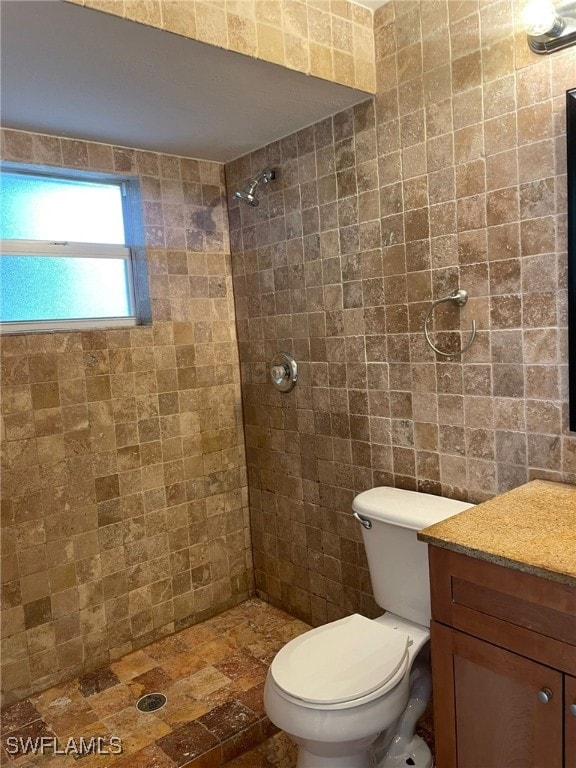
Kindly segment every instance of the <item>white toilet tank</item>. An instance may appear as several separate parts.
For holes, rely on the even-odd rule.
[[[427,494],[389,487],[378,487],[360,493],[352,503],[353,511],[372,524],[369,528],[367,521],[361,526],[375,600],[385,610],[424,626],[429,626],[431,616],[427,545],[417,540],[417,531],[474,506],[468,503]]]

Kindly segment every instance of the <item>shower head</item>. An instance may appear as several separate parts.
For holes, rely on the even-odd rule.
[[[260,183],[264,183],[266,184],[276,178],[275,171],[267,168],[263,170],[260,174],[242,189],[234,192],[233,197],[241,201],[245,202],[254,207],[259,206],[259,201],[255,194],[255,190]]]
[[[252,183],[241,190],[234,192],[234,198],[247,203],[255,207],[259,205],[259,201],[256,197],[254,193],[255,185]]]

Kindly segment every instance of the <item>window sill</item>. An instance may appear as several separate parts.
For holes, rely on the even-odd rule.
[[[74,319],[68,320],[36,321],[0,322],[0,334],[14,334],[65,331],[101,329],[111,329],[129,327],[134,327],[140,325],[138,318],[131,316],[132,317]]]

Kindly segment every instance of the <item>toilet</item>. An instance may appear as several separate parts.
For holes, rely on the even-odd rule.
[[[353,513],[361,526],[375,600],[387,613],[373,620],[357,614],[315,628],[292,640],[279,651],[269,668],[264,691],[264,706],[269,719],[292,738],[298,746],[297,768],[389,768],[408,765],[430,768],[432,760],[429,748],[413,731],[430,698],[431,680],[428,656],[430,615],[430,599],[427,546],[417,540],[417,531],[469,508],[471,504],[427,494],[380,486],[359,494],[353,501]]]

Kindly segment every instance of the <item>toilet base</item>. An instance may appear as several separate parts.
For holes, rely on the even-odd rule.
[[[413,739],[407,746],[406,751],[402,754],[391,757],[385,757],[382,761],[377,764],[377,768],[406,768],[407,764],[416,768],[433,768],[433,759],[429,748],[425,742],[421,737],[414,735]]]
[[[391,757],[384,757],[381,761],[376,763],[372,750],[363,749],[355,754],[349,754],[342,756],[322,756],[311,752],[299,744],[296,768],[405,768],[410,765],[416,768],[434,768],[434,762],[429,748],[423,739],[415,734],[405,752]]]
[[[369,753],[365,750],[355,755],[347,755],[338,757],[332,756],[321,756],[311,753],[301,746],[299,746],[296,768],[374,768],[374,763]]]

